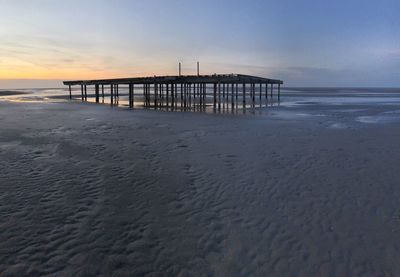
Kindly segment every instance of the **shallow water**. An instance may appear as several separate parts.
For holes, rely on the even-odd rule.
[[[214,109],[212,102],[212,92],[209,87],[207,93],[207,104],[205,108],[198,105],[198,99],[193,101],[193,106],[189,109],[176,106],[174,108],[165,104],[157,109],[172,111],[186,111],[233,114],[254,114],[284,120],[315,121],[330,128],[347,128],[359,125],[400,123],[400,89],[392,88],[282,88],[281,97],[279,103],[276,96],[265,99],[265,97],[260,98],[257,92],[255,106],[248,105],[252,100],[247,97],[245,109],[243,109],[241,94],[233,107],[228,96],[219,109]],[[48,89],[0,90],[0,101],[25,102],[63,102],[68,101],[68,90],[64,88]],[[120,86],[120,95],[117,106],[124,108],[128,108],[128,87]],[[142,92],[136,89],[135,98],[135,108],[143,108]],[[94,89],[88,87],[88,102],[95,102]],[[74,101],[80,101],[80,88],[75,88],[72,92]],[[109,94],[105,90],[105,97],[100,99],[101,104],[110,104]]]

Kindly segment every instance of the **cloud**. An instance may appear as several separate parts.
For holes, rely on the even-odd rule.
[[[391,67],[358,69],[351,68],[347,69],[341,69],[310,67],[287,67],[285,68],[281,68],[276,71],[278,76],[285,81],[287,86],[321,86],[344,87],[366,87],[370,86],[379,87],[394,87],[399,86],[399,70],[395,70]]]
[[[39,88],[60,88],[64,87],[62,81],[60,80],[42,80],[20,79],[0,79],[0,89],[18,89]]]

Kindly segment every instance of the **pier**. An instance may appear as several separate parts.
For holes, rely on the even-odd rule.
[[[247,75],[235,74],[224,74],[202,75],[196,75],[160,76],[112,79],[90,80],[64,81],[63,84],[69,87],[69,98],[72,99],[78,96],[83,102],[88,101],[88,89],[92,91],[91,97],[95,103],[104,103],[108,102],[112,105],[118,104],[121,96],[127,97],[127,105],[132,108],[138,105],[151,108],[167,108],[176,109],[181,108],[187,110],[205,109],[207,107],[211,107],[217,110],[232,108],[236,108],[261,107],[266,106],[273,101],[280,101],[280,88],[284,81]],[[120,89],[124,89],[125,93],[120,93]],[[105,101],[106,97],[110,101]],[[74,94],[78,91],[78,95]]]

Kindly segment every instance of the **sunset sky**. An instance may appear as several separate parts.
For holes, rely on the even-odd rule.
[[[283,79],[288,86],[400,86],[400,1],[384,0],[380,1],[350,0],[327,1],[321,0],[251,0],[133,0],[129,1],[39,0],[0,0],[0,88],[24,86],[57,86],[58,80],[124,77],[147,75],[176,74],[179,61],[183,63],[183,74],[195,74],[196,61],[201,61],[201,73],[242,73]],[[27,80],[23,81],[9,79],[40,79],[40,81]],[[49,78],[56,81],[41,81]]]

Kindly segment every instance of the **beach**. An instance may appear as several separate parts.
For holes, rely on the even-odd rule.
[[[0,276],[282,276],[400,276],[400,189],[399,185],[400,129],[399,95],[394,95],[386,104],[364,101],[361,105],[348,95],[339,95],[335,105],[320,104],[314,95],[300,102],[283,99],[283,105],[265,109],[261,112],[241,114],[221,114],[186,112],[173,112],[139,109],[132,110],[104,105],[63,101],[0,101]]]

